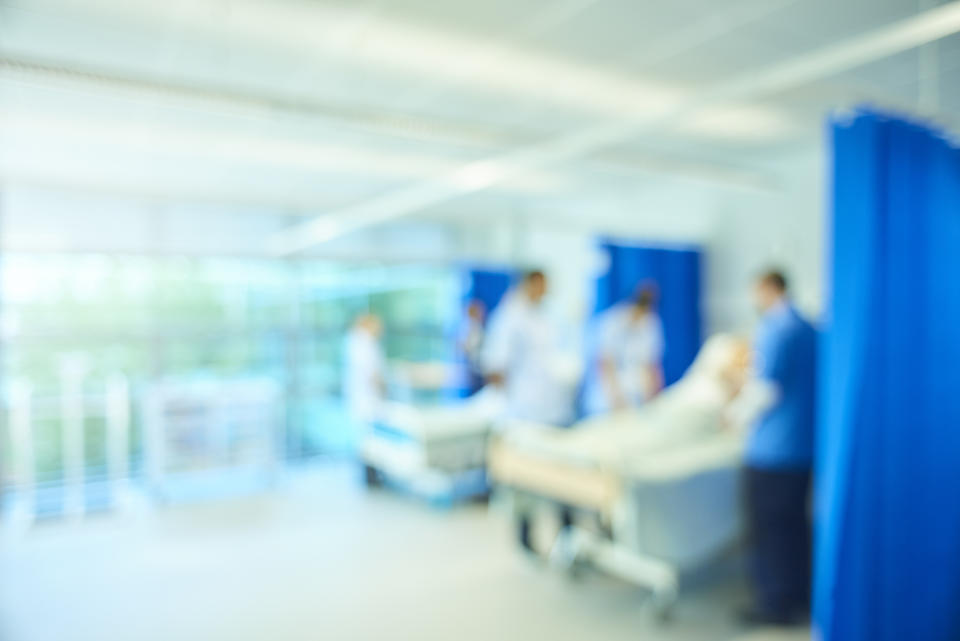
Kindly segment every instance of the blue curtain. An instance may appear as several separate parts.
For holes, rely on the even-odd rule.
[[[487,311],[488,316],[499,303],[503,296],[510,287],[515,277],[515,271],[507,269],[464,267],[465,284],[463,291],[462,302],[464,306],[471,301],[478,300],[483,303]]]
[[[815,625],[823,641],[960,640],[960,153],[934,130],[876,113],[860,112],[854,119],[832,124],[834,164],[833,171],[832,264],[829,268],[828,323],[822,342],[821,398],[818,442]]]
[[[600,247],[608,255],[608,269],[596,282],[595,315],[632,296],[638,284],[646,281],[655,285],[659,295],[658,310],[663,323],[665,343],[664,366],[665,383],[670,384],[678,380],[693,361],[701,344],[701,254],[696,249],[629,245],[603,240]]]

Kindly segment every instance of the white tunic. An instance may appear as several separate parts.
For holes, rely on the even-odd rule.
[[[565,367],[557,329],[541,308],[517,292],[511,294],[500,304],[491,317],[483,352],[483,366],[486,373],[502,373],[505,377],[505,388],[508,418],[557,425],[567,425],[573,418],[574,390]]]
[[[364,328],[354,328],[347,335],[345,348],[344,397],[347,410],[352,420],[362,423],[368,423],[376,417],[383,401],[382,383],[385,373],[385,361],[382,349],[376,337]]]
[[[631,306],[627,304],[618,304],[607,311],[599,318],[597,326],[597,361],[587,391],[588,410],[592,413],[614,410],[613,400],[599,370],[599,362],[604,361],[613,362],[617,384],[627,404],[633,407],[639,406],[652,395],[655,382],[650,375],[651,367],[661,365],[664,347],[662,324],[660,318],[655,314],[649,313],[638,319],[634,318]]]

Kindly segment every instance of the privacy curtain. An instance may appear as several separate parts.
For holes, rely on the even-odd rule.
[[[818,447],[815,626],[823,641],[944,641],[960,639],[960,152],[935,130],[876,113],[860,112],[854,118],[833,123],[832,263],[828,269],[828,321],[823,338]]]
[[[621,244],[610,241],[603,241],[600,248],[608,257],[608,268],[596,281],[595,315],[633,296],[639,283],[651,283],[658,291],[658,311],[662,320],[665,340],[664,367],[665,383],[670,384],[678,380],[693,361],[701,344],[701,253],[695,249]]]

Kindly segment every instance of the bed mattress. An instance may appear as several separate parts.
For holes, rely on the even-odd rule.
[[[434,406],[420,406],[397,403],[386,403],[382,409],[379,419],[375,421],[369,434],[365,435],[362,447],[364,459],[380,467],[405,469],[428,468],[445,471],[458,471],[485,466],[490,430],[502,410],[502,397],[494,391],[482,390],[470,398],[457,404]]]

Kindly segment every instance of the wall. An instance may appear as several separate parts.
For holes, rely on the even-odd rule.
[[[820,312],[822,291],[825,169],[822,146],[814,141],[800,148],[753,159],[768,174],[770,185],[756,188],[661,175],[585,177],[581,186],[523,201],[513,197],[478,194],[469,200],[451,202],[441,210],[357,233],[318,248],[316,254],[331,257],[425,262],[470,261],[543,267],[553,278],[552,308],[573,327],[592,309],[592,279],[600,265],[595,249],[597,236],[604,235],[642,242],[678,242],[699,244],[705,249],[705,324],[707,331],[749,331],[754,318],[749,297],[749,283],[762,267],[781,265],[790,275],[798,304],[812,316]],[[297,217],[271,211],[209,205],[187,205],[69,193],[46,192],[20,188],[0,192],[3,219],[2,237],[5,249],[35,251],[114,251],[128,253],[158,253],[266,255],[268,235],[297,221]]]
[[[825,166],[822,145],[815,141],[798,148],[764,156],[762,163],[772,182],[768,187],[754,189],[662,177],[651,180],[636,180],[634,185],[552,201],[545,198],[499,221],[496,230],[478,227],[474,217],[462,223],[473,231],[461,233],[472,239],[472,255],[544,268],[553,278],[555,308],[573,322],[592,308],[590,279],[599,267],[595,249],[597,236],[606,235],[636,242],[691,243],[701,246],[705,253],[704,296],[705,331],[750,332],[755,318],[750,297],[750,284],[760,270],[770,267],[781,267],[789,276],[794,296],[800,308],[815,318],[820,313],[822,301]]]
[[[780,181],[781,191],[765,194],[721,194],[717,201],[714,225],[707,242],[707,309],[711,327],[716,330],[742,330],[750,326],[755,316],[751,308],[749,284],[759,271],[772,266],[782,268],[790,278],[793,297],[800,308],[815,319],[822,311],[826,198],[825,185],[826,170],[822,148],[816,145],[797,153],[786,154],[770,161]]]
[[[9,187],[0,192],[0,234],[4,250],[45,253],[70,252],[182,255],[270,256],[268,241],[273,234],[302,221],[302,217],[267,209],[210,204],[179,203],[155,199],[114,196],[93,193]],[[417,260],[447,261],[460,254],[457,235],[448,225],[414,222],[381,226],[325,244],[312,254],[325,257],[369,260],[374,257],[384,261]]]

